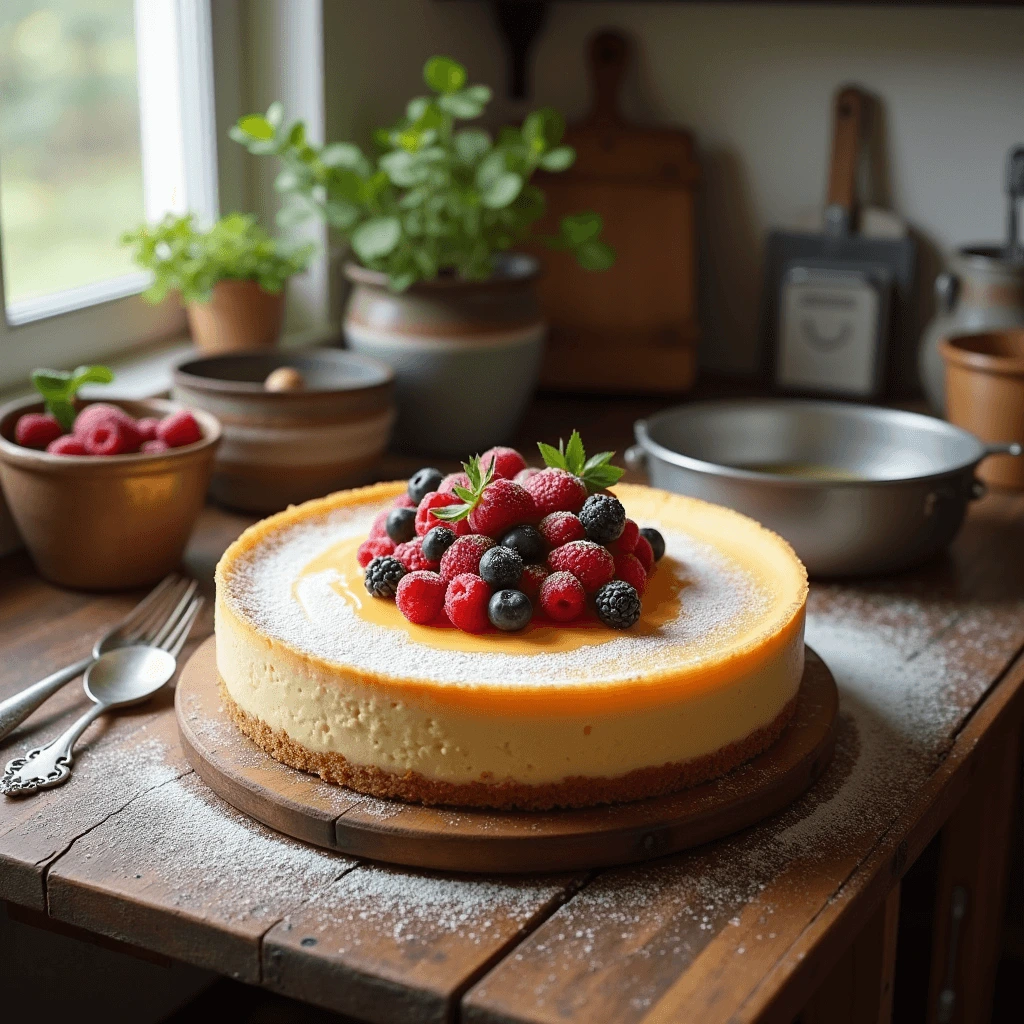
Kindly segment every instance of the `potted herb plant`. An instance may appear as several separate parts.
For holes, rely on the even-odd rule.
[[[144,225],[122,236],[121,243],[133,247],[135,263],[154,274],[153,283],[144,294],[149,301],[159,302],[176,290],[184,301],[194,343],[205,353],[219,353],[273,347],[279,339],[283,318],[286,280],[307,268],[314,245],[290,246],[269,236],[254,217],[232,212],[205,231],[196,228],[192,214],[181,216],[168,215],[156,225]]]
[[[432,94],[411,99],[400,122],[374,134],[378,153],[371,158],[353,143],[314,144],[308,140],[303,122],[285,124],[281,104],[274,103],[265,115],[246,115],[231,131],[254,154],[275,156],[284,164],[275,185],[288,198],[279,219],[284,224],[319,215],[349,245],[356,260],[345,267],[353,286],[344,323],[349,346],[382,359],[395,369],[399,409],[397,436],[405,445],[447,454],[481,449],[506,440],[525,409],[536,383],[546,328],[534,287],[538,269],[535,259],[514,250],[537,237],[534,229],[546,210],[543,190],[530,181],[536,171],[559,172],[571,167],[576,152],[562,143],[564,119],[549,107],[530,114],[520,127],[503,127],[496,137],[479,128],[459,124],[482,116],[492,95],[488,86],[467,84],[467,70],[452,59],[436,55],[425,63],[424,78]],[[557,235],[538,239],[572,254],[585,269],[600,271],[612,266],[616,254],[601,237],[602,218],[595,212],[564,217]]]

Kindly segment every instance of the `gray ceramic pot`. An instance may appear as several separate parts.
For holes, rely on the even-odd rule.
[[[349,348],[387,363],[395,370],[398,413],[395,435],[398,444],[407,449],[464,457],[510,439],[536,387],[546,330],[535,288],[539,264],[531,257],[514,253],[501,258],[491,279],[475,283],[447,277],[417,284],[399,295],[388,290],[386,275],[349,264],[345,273],[353,285],[343,326]]]

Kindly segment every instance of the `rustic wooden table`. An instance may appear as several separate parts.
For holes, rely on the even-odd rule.
[[[1024,700],[1024,497],[991,496],[976,504],[948,556],[899,578],[812,587],[807,638],[831,666],[841,689],[840,734],[836,759],[820,783],[785,813],[729,840],[637,867],[520,879],[443,876],[364,863],[302,845],[249,820],[213,796],[191,771],[179,745],[170,694],[91,726],[69,784],[25,800],[0,799],[0,895],[22,919],[181,960],[373,1022],[732,1021],[868,1022],[890,1020],[901,878],[940,831],[928,1019],[936,1021],[941,988],[955,992],[951,1021],[986,1021],[996,963]],[[39,580],[23,553],[0,560],[0,698],[76,658],[134,602],[136,595],[94,596],[60,590]],[[578,424],[592,446],[625,447],[631,421],[652,403],[541,400],[528,417],[529,436],[552,438]],[[214,562],[249,519],[209,507],[195,534],[185,562],[211,592]],[[76,683],[54,698],[0,746],[0,761],[54,734],[81,711],[86,700]],[[968,907],[950,959],[951,905],[962,888]],[[403,475],[421,460],[389,459],[381,476]],[[212,629],[208,613],[195,641]]]

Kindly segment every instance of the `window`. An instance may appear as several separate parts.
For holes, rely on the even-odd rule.
[[[137,295],[147,284],[118,243],[120,233],[141,221],[192,208],[204,221],[217,216],[216,166],[209,0],[4,0],[0,6],[0,295],[4,316],[0,322],[0,385],[21,381],[34,365],[67,365],[183,329],[182,313],[170,303],[150,308]]]

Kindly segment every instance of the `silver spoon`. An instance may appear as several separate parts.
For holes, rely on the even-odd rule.
[[[26,795],[40,789],[61,785],[70,777],[74,745],[90,724],[106,711],[143,702],[171,680],[176,668],[176,657],[164,650],[149,646],[137,645],[117,649],[104,654],[89,667],[85,674],[84,690],[95,705],[52,742],[8,763],[0,783],[0,791],[9,796]]]

